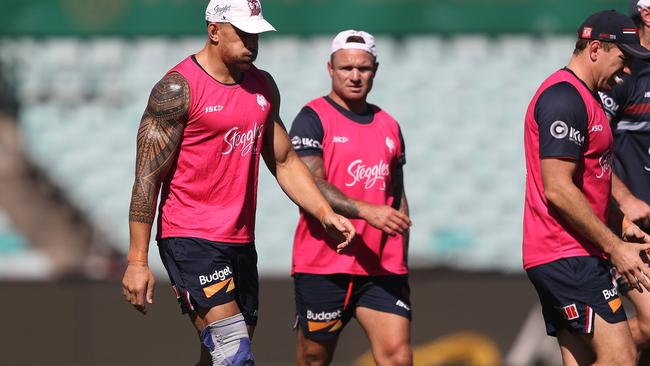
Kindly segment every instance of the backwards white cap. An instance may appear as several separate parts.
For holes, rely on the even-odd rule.
[[[333,39],[331,47],[331,54],[332,54],[339,50],[344,49],[359,49],[365,51],[369,53],[377,59],[377,53],[376,48],[375,41],[374,37],[370,34],[366,32],[362,31],[350,30],[346,30],[337,34],[335,38]],[[353,37],[354,36],[362,38],[364,43],[362,43],[355,41],[348,41],[349,37]]]
[[[650,0],[638,0],[637,2],[637,6],[640,8],[646,8],[650,7]]]
[[[275,31],[275,28],[263,18],[261,5],[259,0],[211,0],[207,6],[205,13],[205,20],[211,22],[220,22],[229,23],[241,30],[247,33],[251,33],[255,34],[270,31]]]

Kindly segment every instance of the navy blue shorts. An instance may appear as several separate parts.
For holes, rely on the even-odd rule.
[[[355,307],[365,307],[375,310],[399,315],[411,320],[410,295],[410,289],[407,275],[373,276],[355,276],[347,274],[331,274],[327,275],[311,274],[294,274],[294,281],[296,312],[296,320],[306,337],[313,340],[320,341],[336,337],[353,316]]]
[[[254,244],[237,244],[219,243],[197,238],[181,237],[159,239],[158,245],[162,261],[167,271],[177,298],[181,307],[182,313],[192,312],[198,309],[207,309],[236,300],[247,325],[255,326],[257,322],[257,315],[259,299],[257,263],[257,255]]]
[[[529,268],[527,274],[537,291],[542,307],[548,335],[555,336],[558,330],[567,329],[574,333],[592,334],[594,330],[594,312],[609,323],[618,323],[627,319],[616,287],[616,283],[611,274],[611,264],[603,259],[585,256],[565,258],[549,263]]]

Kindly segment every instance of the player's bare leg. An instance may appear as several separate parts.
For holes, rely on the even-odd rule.
[[[628,322],[635,344],[641,349],[650,346],[650,292],[645,291],[641,294],[638,290],[632,289],[627,294],[628,297],[633,304],[637,313],[636,317],[629,319]]]
[[[558,340],[560,344],[564,366],[588,365],[611,366],[636,366],[637,354],[630,330],[627,322],[622,322],[611,324],[602,319],[598,314],[595,314],[593,335],[577,335],[564,330],[558,331]]]
[[[562,329],[557,332],[557,339],[559,343],[564,366],[569,366],[590,365],[595,362],[595,355],[587,342],[580,336],[570,333],[567,329]]]
[[[322,366],[329,365],[332,359],[338,340],[338,335],[332,338],[324,341],[314,341],[307,338],[304,334],[302,330],[298,324],[297,335],[297,354],[296,356],[297,360],[296,364],[299,366]]]
[[[372,353],[377,365],[382,366],[407,366],[413,364],[412,353],[410,346],[410,321],[405,317],[395,314],[379,311],[364,307],[356,307],[356,317],[362,327],[370,340]]]

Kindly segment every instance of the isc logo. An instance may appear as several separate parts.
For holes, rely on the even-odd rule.
[[[216,105],[214,106],[209,106],[205,108],[205,113],[218,112],[222,110],[223,110],[224,107],[221,105]]]

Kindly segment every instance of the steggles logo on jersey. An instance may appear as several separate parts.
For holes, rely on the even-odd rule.
[[[341,319],[342,315],[342,310],[337,310],[332,312],[328,312],[324,311],[323,312],[315,313],[310,310],[307,310],[307,320],[308,328],[309,332],[312,332],[330,328],[326,331],[333,332],[341,328],[343,324]]]
[[[265,111],[265,108],[267,105],[268,104],[267,101],[263,95],[259,94],[257,94],[257,102],[259,106],[260,106],[263,111]]]
[[[226,292],[229,292],[235,289],[235,285],[233,277],[232,278],[233,273],[230,267],[228,266],[223,268],[215,270],[214,272],[208,275],[199,275],[199,282],[201,286],[217,281],[216,283],[203,288],[206,297],[209,298],[223,289],[226,288]]]
[[[386,137],[385,143],[388,148],[390,153],[394,153],[393,152],[395,148],[395,142],[391,139],[388,137]]]
[[[601,169],[601,172],[595,177],[599,179],[603,177],[607,174],[607,175],[611,174],[611,166],[613,158],[613,154],[609,151],[606,151],[599,159],[599,165]]]
[[[334,136],[332,141],[334,142],[332,143],[345,143],[350,140],[347,137],[343,136]]]
[[[381,160],[375,166],[366,166],[362,160],[354,160],[348,167],[347,172],[352,177],[352,181],[346,183],[346,186],[350,187],[365,179],[364,186],[365,189],[370,189],[380,180],[382,185],[380,188],[381,190],[385,190],[385,177],[390,175],[389,165]]]
[[[224,141],[227,146],[227,150],[223,151],[221,155],[226,155],[232,153],[237,147],[241,147],[240,155],[244,156],[252,150],[253,154],[257,154],[257,141],[262,135],[263,129],[263,125],[258,125],[256,122],[253,128],[243,133],[239,129],[238,127],[234,127],[227,132],[224,137]]]

